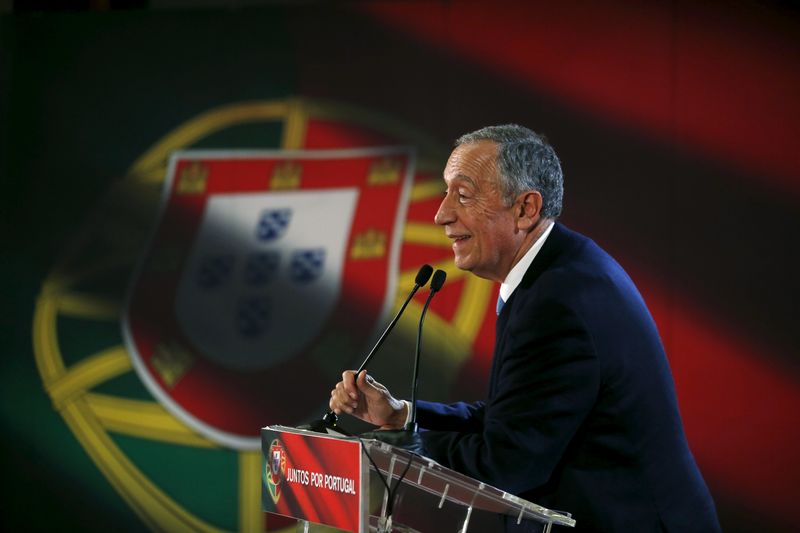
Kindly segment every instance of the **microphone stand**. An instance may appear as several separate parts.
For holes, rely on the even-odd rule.
[[[418,326],[413,373],[411,396],[411,416],[409,422],[404,428],[406,431],[417,432],[418,428],[416,420],[417,416],[417,395],[419,383],[419,368],[421,357],[421,343],[424,321],[430,303],[433,297],[442,287],[446,278],[446,272],[442,270],[437,270],[431,282],[430,292],[423,308]]]
[[[406,298],[400,309],[389,324],[357,370],[356,376],[366,367],[392,330],[409,303],[419,289],[427,283],[431,276],[433,269],[430,265],[424,264],[419,270],[415,278],[415,284],[413,288]],[[333,410],[329,410],[321,419],[306,425],[298,426],[302,429],[307,429],[318,432],[326,433],[330,430],[349,436],[350,434],[337,425],[338,417]]]

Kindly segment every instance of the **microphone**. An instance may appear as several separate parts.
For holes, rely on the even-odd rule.
[[[405,310],[408,304],[418,290],[426,284],[431,277],[433,269],[430,265],[424,264],[419,270],[415,278],[415,284],[402,305],[400,309],[389,324],[357,370],[356,375],[362,371],[374,356]],[[322,420],[326,427],[331,427],[336,424],[338,417],[331,409],[323,416]],[[312,429],[315,429],[316,425],[312,424]],[[437,279],[434,274],[434,281]]]
[[[419,288],[423,287],[427,283],[431,276],[433,269],[430,265],[424,264],[419,270],[415,279],[415,284],[412,290],[407,297],[400,309],[381,336],[375,345],[355,373],[357,374],[363,370],[372,358],[378,349],[383,343],[388,334],[394,327],[396,323]],[[436,277],[434,274],[434,282]]]
[[[424,320],[430,303],[433,297],[442,287],[446,279],[446,272],[442,270],[437,270],[433,276],[428,297],[424,305],[419,322],[416,345],[411,396],[411,416],[409,422],[403,430],[417,433],[418,428],[416,420],[417,412],[417,394],[418,386],[419,366],[421,355],[421,340]]]

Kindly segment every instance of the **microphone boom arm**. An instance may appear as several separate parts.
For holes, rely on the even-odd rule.
[[[446,273],[442,270],[437,270],[434,274],[431,282],[430,291],[422,310],[418,328],[415,353],[415,359],[414,363],[410,407],[411,412],[409,422],[404,428],[405,431],[417,432],[418,429],[416,420],[417,416],[417,397],[419,370],[421,355],[421,343],[424,321],[430,303],[433,297],[442,287],[446,278]]]
[[[415,285],[405,300],[400,309],[389,324],[367,356],[357,370],[356,375],[362,371],[371,360],[399,319],[407,306],[420,287],[424,286],[430,278],[433,272],[433,268],[429,265],[425,264],[419,270],[415,278]],[[331,427],[335,426],[338,419],[337,415],[330,409],[322,418],[323,425],[327,427]]]

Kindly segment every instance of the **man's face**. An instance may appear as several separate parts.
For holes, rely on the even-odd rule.
[[[447,188],[445,196],[435,216],[435,224],[444,225],[447,236],[452,240],[456,266],[484,278],[502,282],[518,258],[524,235],[517,227],[514,215],[516,205],[508,207],[504,205],[496,162],[497,144],[489,140],[458,146],[451,154],[444,172],[444,178]]]

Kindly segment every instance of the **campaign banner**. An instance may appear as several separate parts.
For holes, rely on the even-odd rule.
[[[325,525],[356,533],[362,532],[365,522],[367,482],[362,477],[362,462],[361,443],[357,440],[304,432],[283,431],[273,428],[263,428],[261,435],[263,460],[262,475],[262,507],[264,511]]]

